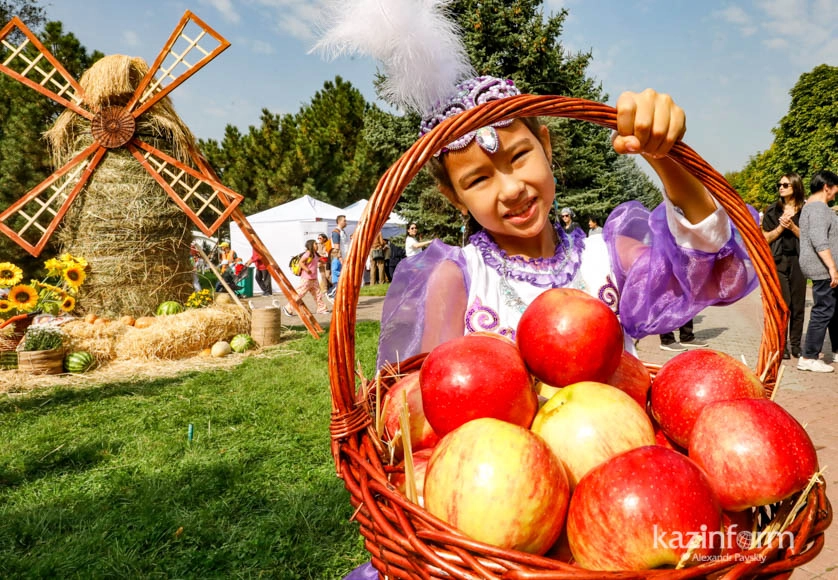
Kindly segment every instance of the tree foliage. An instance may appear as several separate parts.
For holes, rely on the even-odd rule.
[[[5,75],[0,75],[0,154],[0,209],[6,208],[43,180],[54,170],[42,135],[63,110],[61,106]],[[49,22],[42,26],[46,18],[44,10],[34,0],[0,0],[0,23],[4,23],[14,15],[19,16],[24,23],[37,34],[45,46],[65,67],[76,78],[103,54],[96,52],[89,54],[72,33],[65,33],[61,22]],[[0,236],[0,259],[11,260],[27,265],[32,261],[26,252],[5,236]]]
[[[838,101],[835,96],[838,92],[838,67],[823,64],[816,67],[810,72],[802,74],[790,92],[791,102],[787,113],[773,130],[775,140],[768,149],[751,157],[743,170],[726,176],[745,201],[762,209],[777,199],[776,183],[781,175],[795,171],[807,182],[811,175],[821,169],[835,169],[838,164]]]

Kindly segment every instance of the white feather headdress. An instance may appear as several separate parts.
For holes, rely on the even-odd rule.
[[[460,36],[459,27],[447,15],[448,0],[329,0],[326,4],[322,38],[312,50],[320,52],[328,58],[360,54],[371,56],[381,63],[386,80],[382,87],[383,98],[399,107],[425,115],[441,101],[450,96],[453,88],[458,83],[475,75]]]

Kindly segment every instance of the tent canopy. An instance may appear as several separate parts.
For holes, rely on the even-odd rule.
[[[343,210],[348,221],[359,221],[368,203],[368,199],[361,199],[346,207]],[[390,225],[405,225],[407,224],[406,220],[394,212],[391,212],[386,223]]]

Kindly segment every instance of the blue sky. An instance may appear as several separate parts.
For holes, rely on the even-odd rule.
[[[561,41],[569,51],[592,50],[594,58],[588,73],[602,83],[612,105],[621,91],[651,88],[671,94],[687,113],[688,128],[685,141],[721,172],[740,169],[751,156],[771,145],[773,128],[788,110],[789,92],[801,74],[820,64],[838,65],[838,0],[745,0],[717,1],[666,0],[545,0],[545,11],[570,10]],[[330,63],[308,52],[314,42],[314,25],[318,17],[320,0],[147,0],[131,3],[120,0],[54,0],[44,3],[50,19],[62,21],[89,50],[140,56],[151,64],[185,10],[190,9],[231,42],[233,46],[171,93],[177,111],[199,138],[221,138],[228,123],[244,131],[257,124],[263,107],[277,113],[296,112],[325,82],[340,74],[371,100],[375,98],[372,85],[375,63],[365,58],[343,58]]]

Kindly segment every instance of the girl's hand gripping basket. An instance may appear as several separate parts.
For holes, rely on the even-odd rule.
[[[784,529],[795,536],[791,546],[773,541],[734,560],[716,560],[685,568],[606,572],[588,570],[553,559],[495,547],[474,541],[409,500],[390,483],[387,475],[394,471],[375,429],[372,405],[368,402],[368,389],[358,387],[355,371],[355,313],[366,259],[377,236],[405,187],[434,153],[462,135],[501,120],[517,117],[555,116],[589,121],[614,130],[616,126],[615,110],[604,104],[566,97],[521,95],[487,103],[452,117],[418,140],[382,177],[354,234],[354,241],[337,290],[329,339],[329,364],[332,399],[332,449],[338,473],[348,489],[373,565],[382,575],[392,578],[528,578],[537,579],[724,578],[787,578],[795,568],[813,559],[821,551],[832,514],[823,483],[818,483],[809,490],[804,506]],[[769,393],[775,386],[783,348],[782,339],[786,325],[786,310],[769,248],[745,204],[724,178],[687,146],[680,142],[669,154],[705,185],[727,212],[743,238],[761,283],[764,323],[757,369]],[[401,362],[396,372],[402,374],[420,369],[424,354]],[[381,376],[384,388],[396,382],[394,376]],[[766,513],[764,519],[787,517],[778,511]]]

